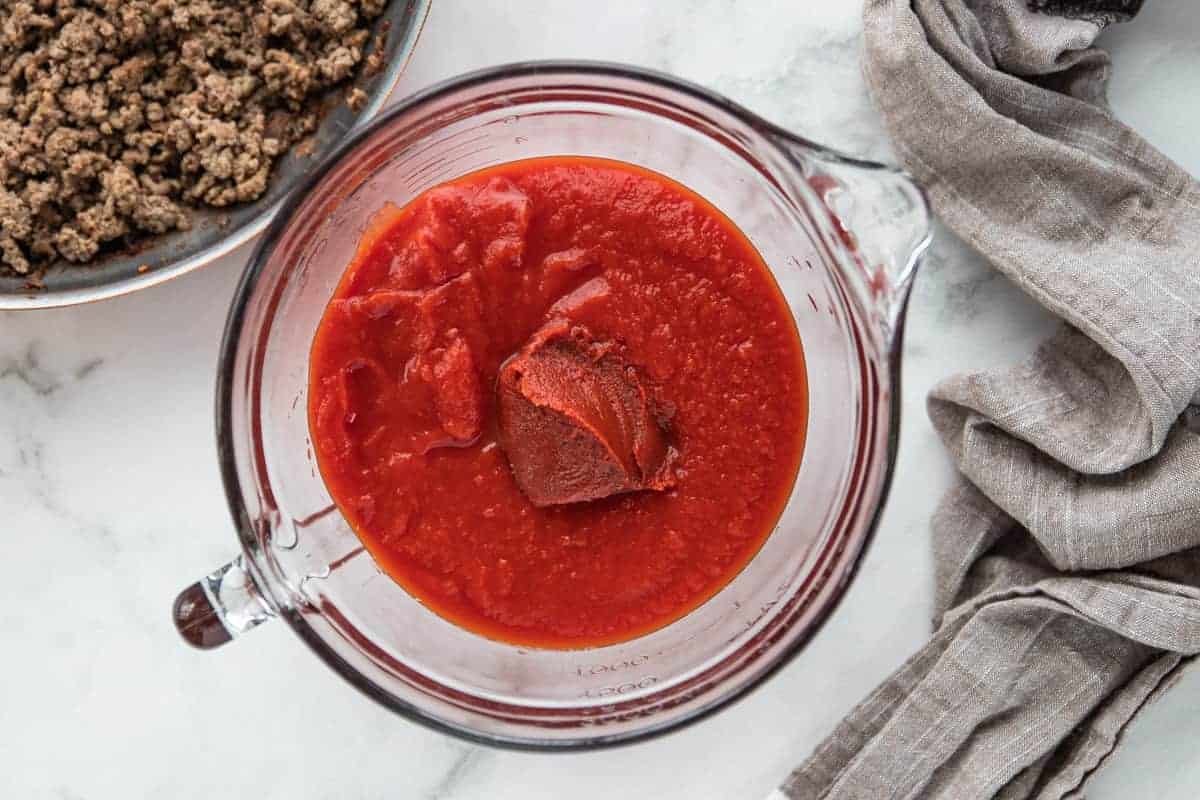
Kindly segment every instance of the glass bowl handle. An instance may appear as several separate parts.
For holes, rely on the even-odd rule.
[[[183,639],[196,648],[205,650],[217,648],[274,617],[274,613],[267,604],[250,574],[244,569],[241,555],[181,591],[174,602],[173,617],[176,628]]]

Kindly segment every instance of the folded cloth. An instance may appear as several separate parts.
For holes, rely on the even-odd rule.
[[[902,160],[927,189],[940,218],[1066,324],[1026,362],[1007,371],[953,377],[933,389],[928,413],[963,475],[933,517],[938,627],[930,642],[850,714],[779,790],[794,800],[901,798],[1078,798],[1086,780],[1113,750],[1125,726],[1200,650],[1200,438],[1190,424],[1200,385],[1200,185],[1111,115],[1104,96],[1110,58],[1092,43],[1105,25],[1136,14],[1141,0],[868,0],[865,10],[865,74]]]

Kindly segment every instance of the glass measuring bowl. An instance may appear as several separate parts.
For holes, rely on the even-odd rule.
[[[887,489],[897,443],[899,358],[905,306],[914,270],[929,240],[930,220],[923,194],[906,176],[890,168],[848,158],[779,129],[720,96],[664,75],[611,64],[554,62],[513,65],[469,74],[416,95],[349,139],[293,195],[259,245],[241,281],[227,324],[217,389],[218,455],[243,554],[179,594],[174,611],[180,634],[199,647],[213,648],[275,616],[282,617],[316,655],[363,692],[405,717],[484,743],[541,749],[600,746],[657,734],[714,711],[757,684],[799,651],[841,596],[874,529]],[[379,570],[332,502],[315,465],[307,423],[307,357],[317,322],[368,221],[386,200],[401,206],[429,187],[498,162],[563,153],[624,160],[667,175],[705,196],[731,218],[758,248],[788,300],[804,343],[810,395],[806,451],[790,500],[773,533],[745,569],[709,602],[671,625],[623,644],[571,651],[538,650],[488,640],[451,624],[428,610]]]

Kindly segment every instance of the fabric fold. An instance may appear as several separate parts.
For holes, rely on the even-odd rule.
[[[1141,1],[1027,2],[1020,0],[867,0],[864,13],[865,75],[901,159],[927,190],[940,217],[1008,277],[1065,322],[1061,330],[1024,362],[1007,370],[951,377],[935,388],[928,402],[929,417],[962,474],[932,519],[938,626],[931,641],[849,715],[781,788],[790,798],[989,798],[1073,798],[1115,746],[1125,725],[1200,652],[1200,437],[1182,416],[1200,388],[1200,184],[1111,115],[1104,98],[1110,58],[1092,44],[1104,25],[1136,14]]]

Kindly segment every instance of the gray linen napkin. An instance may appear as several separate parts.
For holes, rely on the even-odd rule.
[[[1026,362],[1006,371],[953,377],[935,388],[929,400],[930,418],[963,473],[960,484],[945,497],[933,520],[939,626],[928,644],[851,713],[780,789],[790,798],[947,798],[1077,798],[1086,780],[1113,750],[1124,727],[1200,649],[1200,439],[1188,426],[1200,383],[1200,185],[1110,114],[1104,97],[1109,58],[1092,43],[1104,25],[1135,14],[1142,1],[1076,2],[1036,0],[868,0],[865,10],[865,74],[904,163],[927,189],[942,219],[1017,284],[1064,320],[1064,327]]]

